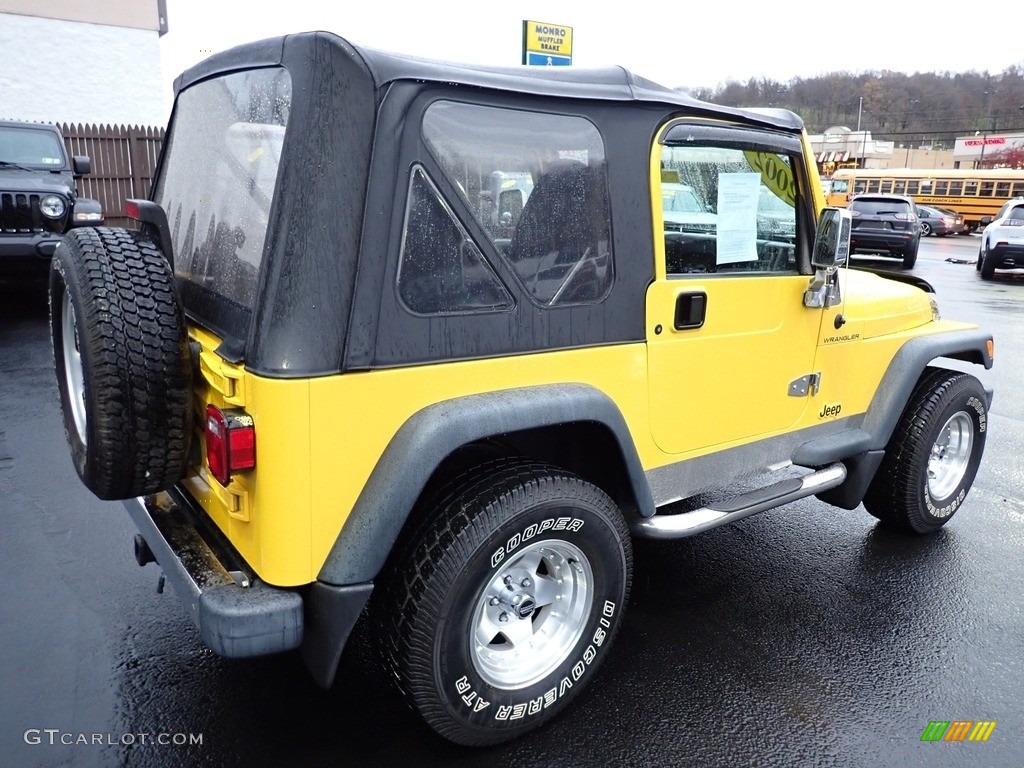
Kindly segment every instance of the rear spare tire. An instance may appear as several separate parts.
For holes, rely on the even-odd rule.
[[[76,471],[85,485],[100,499],[124,499],[161,490],[173,485],[184,473],[192,427],[191,397],[192,379],[187,332],[170,265],[153,240],[142,232],[106,227],[74,229],[62,240],[52,259],[49,282],[51,335],[57,381],[67,439]]]

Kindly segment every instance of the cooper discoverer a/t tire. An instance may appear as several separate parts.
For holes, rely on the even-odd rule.
[[[949,521],[962,504],[973,482],[982,457],[987,431],[987,396],[980,382],[971,375],[930,367],[925,371],[913,393],[886,449],[885,456],[863,500],[865,508],[885,525],[920,534],[936,531]]]
[[[57,381],[67,438],[75,468],[83,483],[100,499],[124,499],[168,488],[184,474],[192,425],[192,372],[186,326],[168,262],[154,242],[142,232],[113,228],[82,228],[71,231],[55,251],[50,270],[50,326]]]
[[[484,463],[458,478],[420,506],[426,517],[396,548],[376,604],[383,633],[382,654],[411,705],[434,730],[454,743],[483,746],[511,739],[548,721],[573,700],[593,677],[620,626],[629,593],[632,559],[629,535],[618,507],[603,491],[568,472],[543,464],[508,459]]]

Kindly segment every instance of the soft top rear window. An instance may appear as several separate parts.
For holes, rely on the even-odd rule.
[[[857,211],[870,214],[905,213],[910,209],[910,205],[904,200],[882,199],[856,199],[850,203],[850,208]]]
[[[174,263],[186,310],[215,331],[239,341],[246,339],[256,292],[265,239],[291,101],[291,78],[283,68],[267,68],[232,73],[195,84],[179,94],[153,198],[167,213],[174,253]]]

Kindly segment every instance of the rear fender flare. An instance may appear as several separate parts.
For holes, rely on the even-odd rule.
[[[588,423],[603,426],[617,445],[632,495],[631,500],[639,514],[646,517],[654,514],[653,497],[625,419],[611,397],[589,385],[572,383],[513,389],[464,397],[437,403],[415,413],[399,428],[377,463],[323,565],[317,580],[336,585],[364,583],[375,579],[425,485],[443,460],[458,448],[484,439],[543,427]]]

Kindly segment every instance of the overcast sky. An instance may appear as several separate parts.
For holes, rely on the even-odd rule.
[[[341,2],[322,0],[166,0],[169,32],[160,40],[165,81],[169,84],[179,72],[210,54],[240,43],[292,32],[325,29],[358,44],[430,58],[470,63],[517,65],[521,62],[522,20],[528,19],[573,27],[573,65],[594,66],[617,64],[668,87],[714,87],[725,81],[765,77],[783,81],[837,71],[965,72],[970,70],[997,73],[1024,60],[1019,23],[1009,22],[1008,5],[987,13],[965,17],[966,6],[910,3],[882,4],[820,0],[748,0],[711,2],[634,0],[615,4],[561,0],[530,2],[444,0],[440,2]]]

